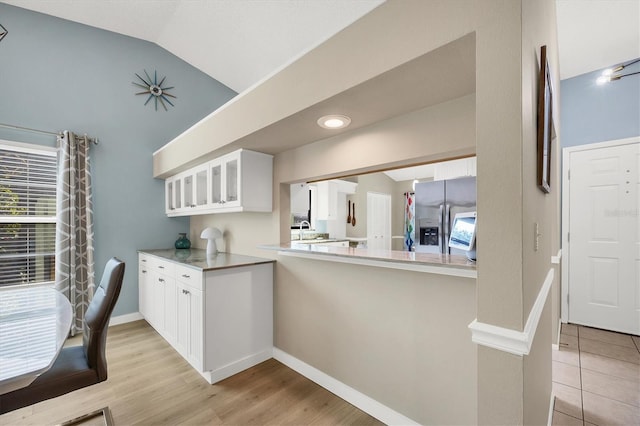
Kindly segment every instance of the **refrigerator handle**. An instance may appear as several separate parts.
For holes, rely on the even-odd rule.
[[[450,214],[451,206],[450,204],[446,204],[445,214],[444,225],[445,234],[444,249],[444,253],[446,254],[450,254],[449,245],[449,238],[450,228],[449,230],[450,222]]]
[[[444,243],[443,234],[444,230],[443,225],[443,215],[444,205],[440,204],[439,208],[438,223],[438,245],[440,253],[444,253]]]

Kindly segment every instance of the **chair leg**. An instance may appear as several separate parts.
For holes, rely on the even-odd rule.
[[[114,426],[113,418],[109,407],[108,406],[80,416],[62,423],[56,426],[69,426],[79,424],[79,423],[101,415],[104,417],[105,426]]]

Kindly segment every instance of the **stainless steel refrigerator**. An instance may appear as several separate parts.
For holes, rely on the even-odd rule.
[[[416,239],[415,252],[466,255],[465,251],[449,248],[449,234],[452,223],[457,213],[470,212],[476,211],[476,177],[471,177],[447,180],[417,183],[415,187],[415,209]]]

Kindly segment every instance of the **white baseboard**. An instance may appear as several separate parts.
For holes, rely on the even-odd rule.
[[[345,384],[306,363],[279,349],[274,347],[273,352],[273,358],[279,361],[353,405],[386,424],[391,425],[420,425],[418,423]]]
[[[211,385],[215,383],[247,369],[267,360],[273,358],[273,350],[269,348],[241,359],[212,371],[199,372]]]
[[[547,425],[550,426],[552,426],[553,422],[553,416],[555,401],[555,396],[552,391],[550,398],[550,404],[548,417],[548,421]]]
[[[529,354],[540,318],[549,292],[553,281],[554,273],[554,268],[551,268],[548,272],[544,282],[541,287],[535,302],[530,312],[523,331],[519,331],[484,323],[475,320],[468,326],[472,333],[472,341],[475,343],[517,355],[522,356]]]
[[[109,326],[112,326],[122,324],[139,320],[144,319],[144,318],[141,313],[137,312],[134,313],[126,314],[114,317],[111,317],[109,322]]]
[[[562,323],[561,319],[559,317],[558,322],[557,338],[556,343],[552,344],[552,349],[555,350],[559,350],[560,339]]]

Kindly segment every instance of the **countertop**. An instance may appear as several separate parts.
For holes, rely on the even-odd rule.
[[[207,259],[206,250],[202,249],[145,249],[143,250],[138,250],[138,252],[168,260],[189,267],[203,271],[207,271],[247,266],[268,263],[273,263],[276,261],[271,259],[221,252]]]
[[[423,253],[414,252],[347,247],[337,247],[314,244],[302,244],[297,242],[276,245],[260,246],[260,248],[270,250],[277,250],[279,254],[323,260],[330,260],[345,263],[361,264],[411,270],[416,270],[433,273],[437,273],[475,278],[477,274],[476,262],[471,261],[464,256]]]

